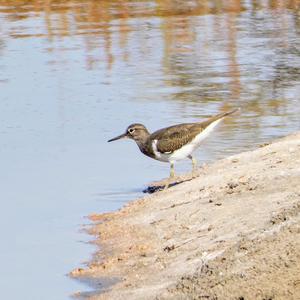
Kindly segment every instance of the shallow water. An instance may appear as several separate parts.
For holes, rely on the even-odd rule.
[[[242,112],[223,123],[197,153],[198,160],[202,163],[255,147],[260,144],[300,129],[300,58],[300,22],[299,1],[68,1],[0,1],[0,137],[2,214],[0,225],[3,241],[0,249],[1,273],[0,288],[4,299],[67,299],[73,292],[90,288],[64,275],[89,258],[93,248],[85,243],[90,239],[80,231],[82,225],[89,222],[83,217],[91,213],[114,210],[138,196],[147,183],[168,176],[169,166],[141,155],[132,141],[121,141],[108,144],[106,140],[123,132],[129,123],[142,122],[152,131],[168,125],[199,120],[217,112],[241,106]],[[181,173],[190,169],[190,161],[178,163],[176,170]]]

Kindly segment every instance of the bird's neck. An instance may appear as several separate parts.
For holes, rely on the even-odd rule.
[[[146,133],[142,136],[138,138],[140,139],[135,140],[135,141],[139,148],[141,152],[145,154],[146,155],[151,156],[152,152],[152,150],[150,138],[150,134],[145,132]]]
[[[144,147],[145,147],[148,142],[149,134],[144,134],[144,135],[139,137],[139,138],[135,140],[140,149]]]

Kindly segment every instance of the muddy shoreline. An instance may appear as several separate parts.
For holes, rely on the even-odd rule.
[[[300,299],[300,133],[295,133],[258,149],[229,157],[199,169],[197,177],[167,189],[131,202],[117,212],[89,216],[94,222],[88,233],[95,235],[95,242],[99,247],[92,260],[85,269],[77,269],[71,272],[71,276],[79,279],[90,278],[101,281],[101,278],[119,278],[116,283],[102,293],[80,294],[84,298],[97,299]]]

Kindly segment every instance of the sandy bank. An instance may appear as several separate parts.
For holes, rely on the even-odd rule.
[[[93,260],[86,269],[73,270],[71,276],[82,278],[120,277],[120,281],[104,293],[91,296],[91,299],[263,299],[300,299],[300,132],[253,151],[247,152],[224,159],[200,169],[196,178],[130,203],[122,209],[114,213],[90,216],[96,222],[91,231],[97,238],[96,242],[100,247]]]

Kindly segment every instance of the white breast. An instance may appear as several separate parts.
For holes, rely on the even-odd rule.
[[[185,145],[179,149],[171,153],[162,153],[157,150],[157,140],[152,141],[152,148],[157,160],[163,161],[166,162],[172,162],[184,159],[188,157],[190,155],[199,147],[201,143],[215,128],[223,119],[224,118],[222,118],[213,122],[200,133],[189,143]]]
[[[155,158],[160,161],[165,162],[170,162],[170,158],[169,160],[171,154],[173,153],[169,152],[171,153],[163,153],[159,152],[157,148],[157,144],[158,140],[154,139],[156,140],[153,140],[152,144],[152,148],[155,155]]]

